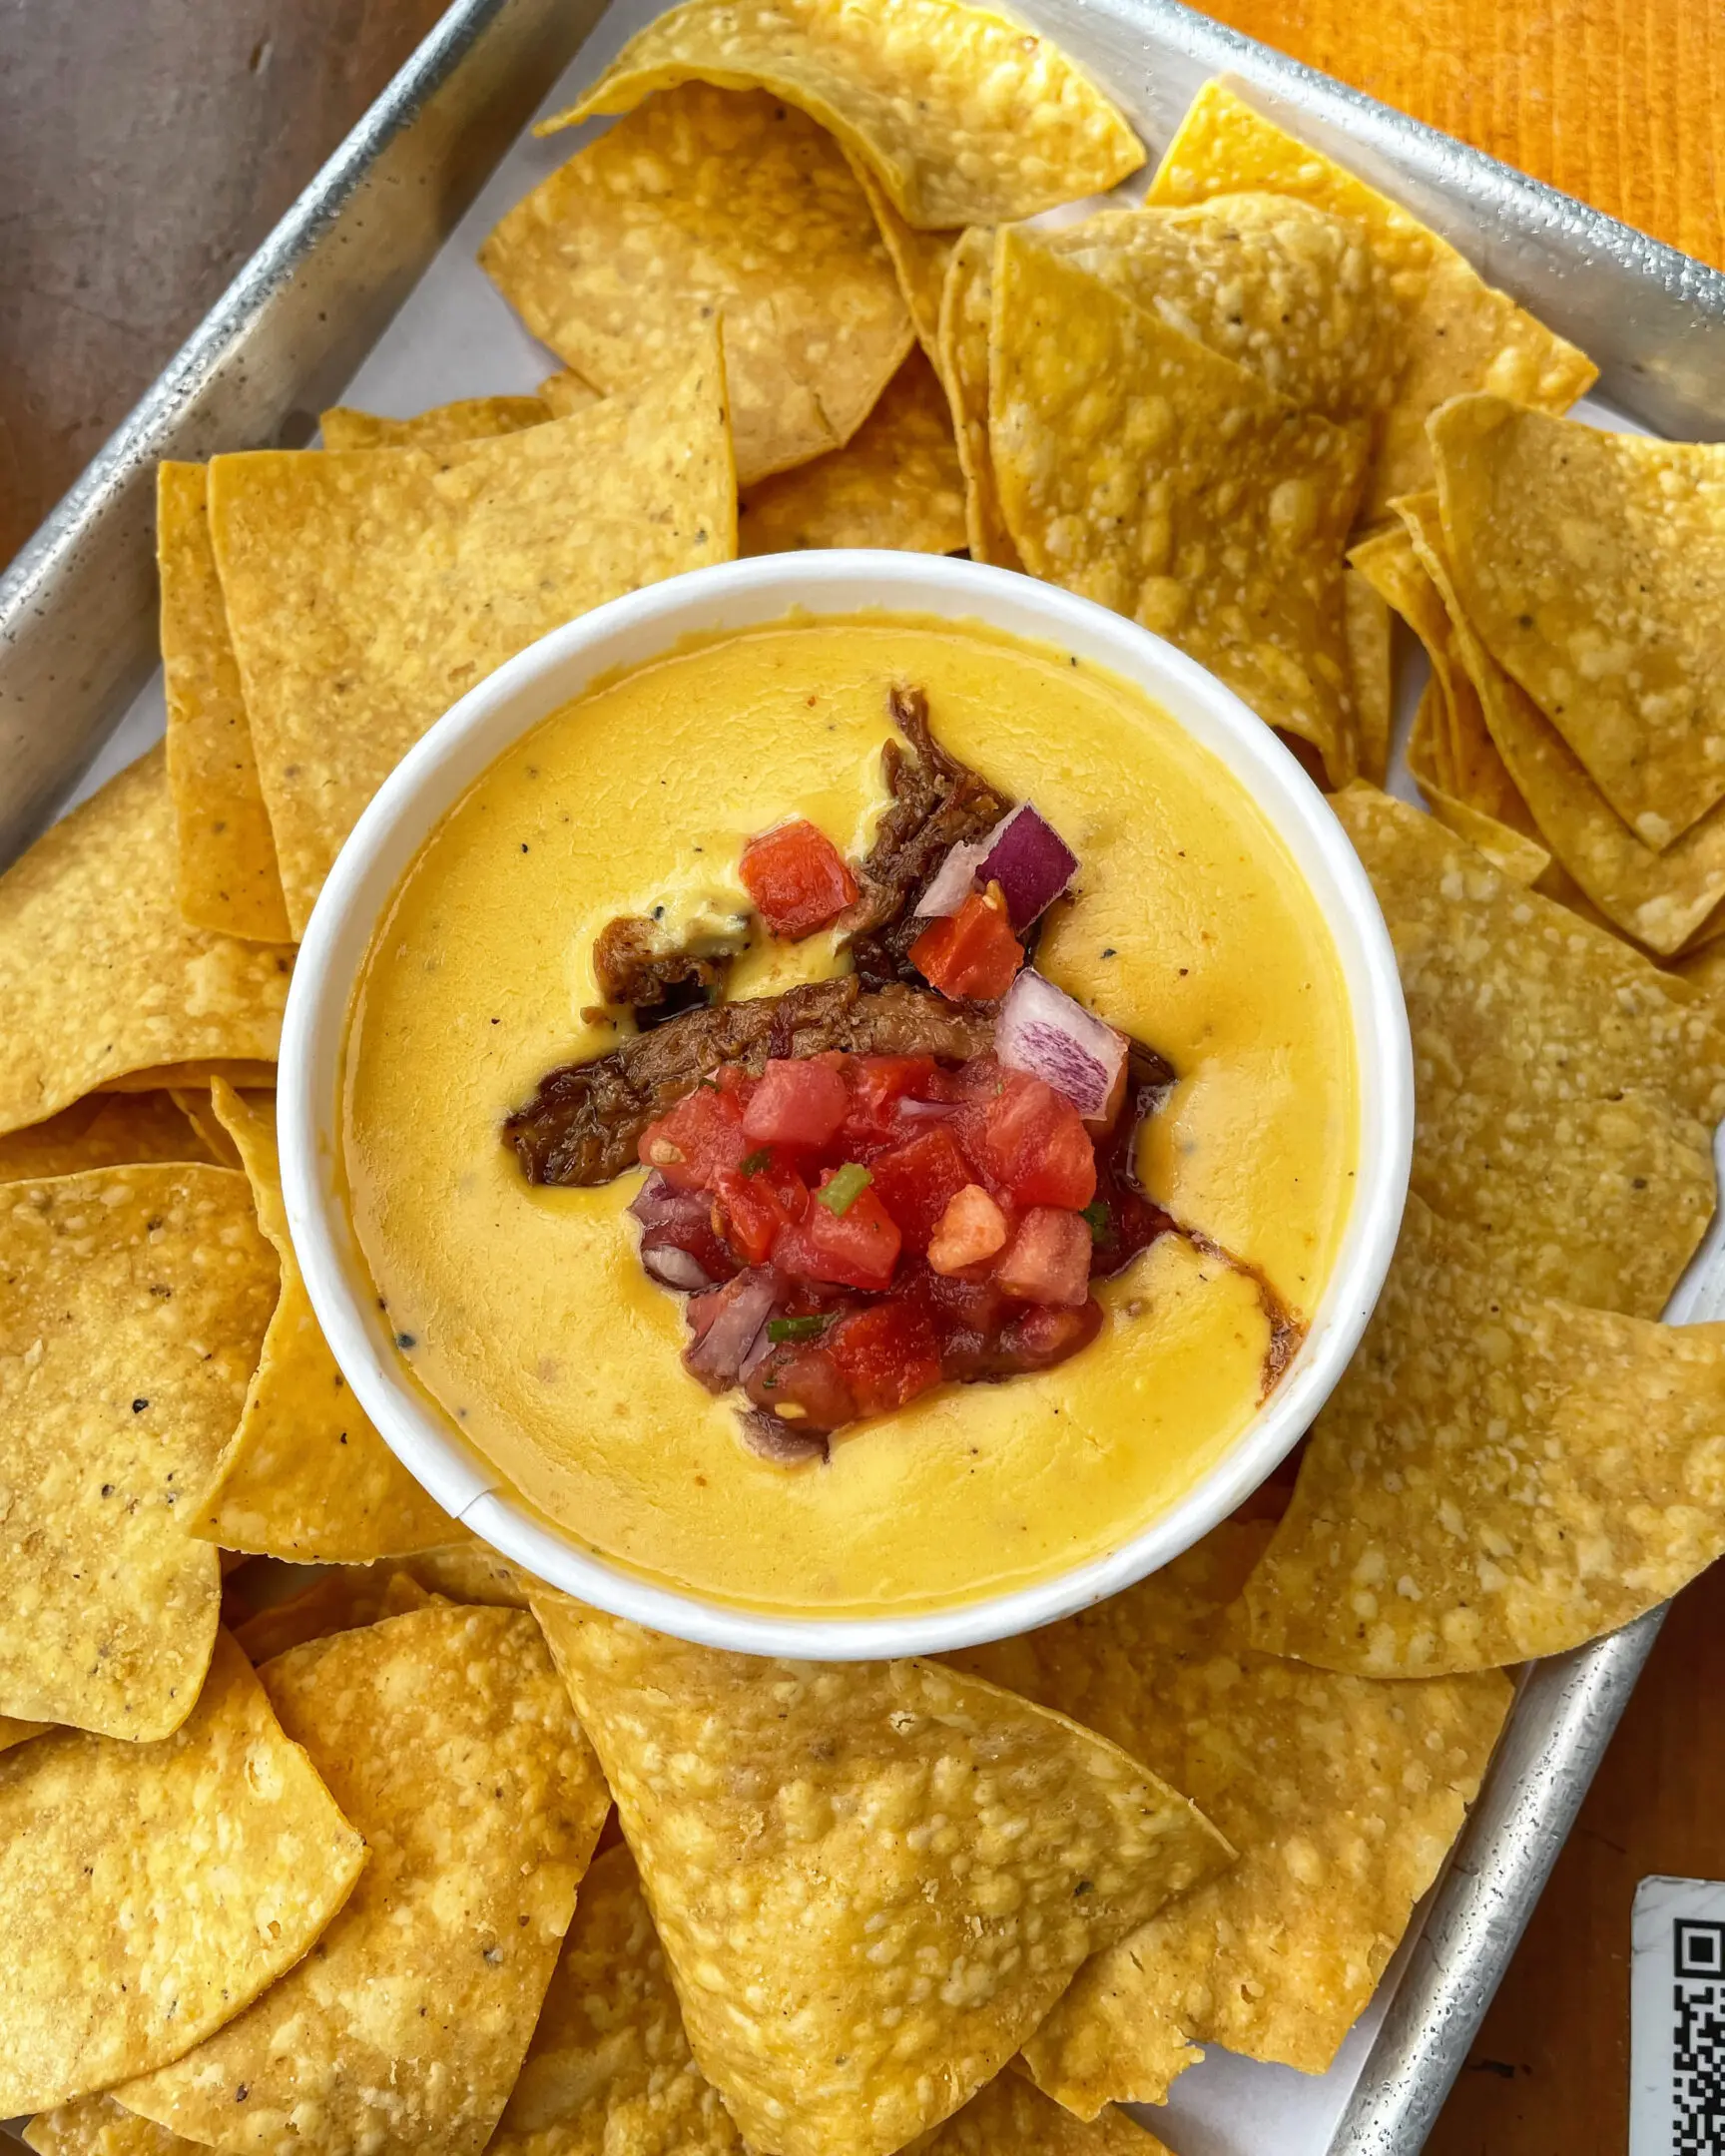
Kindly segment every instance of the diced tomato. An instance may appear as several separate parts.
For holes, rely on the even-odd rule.
[[[963,1144],[997,1195],[1004,1195],[1016,1208],[1053,1207],[1078,1212],[1095,1196],[1097,1170],[1093,1145],[1073,1104],[1042,1081],[1024,1072],[1000,1072],[996,1085],[960,1110],[960,1134]]]
[[[863,1412],[839,1364],[824,1343],[789,1343],[775,1348],[746,1381],[745,1389],[753,1402],[780,1416],[788,1430],[816,1432],[833,1429]]]
[[[741,856],[740,871],[744,884],[773,935],[792,940],[800,939],[825,926],[858,897],[858,885],[851,870],[830,839],[807,818],[796,818],[750,840]]]
[[[1088,1224],[1079,1213],[1038,1205],[1024,1215],[993,1272],[1005,1294],[1042,1305],[1078,1307],[1088,1299],[1093,1238]]]
[[[865,1141],[886,1140],[898,1134],[897,1104],[907,1097],[932,1097],[929,1089],[940,1074],[931,1057],[880,1055],[852,1058],[846,1074],[850,1092],[850,1104],[844,1127],[847,1135]]]
[[[680,1189],[713,1189],[720,1171],[738,1167],[751,1149],[745,1130],[742,1105],[735,1094],[704,1083],[642,1132],[638,1145],[639,1158],[647,1165],[659,1169],[669,1183]]]
[[[825,1346],[849,1383],[861,1413],[888,1412],[941,1381],[939,1347],[926,1315],[915,1305],[896,1296],[840,1320],[826,1336]]]
[[[929,1266],[936,1274],[951,1275],[994,1257],[1006,1244],[1010,1227],[998,1203],[975,1183],[968,1183],[952,1197],[938,1223],[927,1248]]]
[[[1004,994],[1024,962],[1024,951],[1012,932],[1002,903],[996,903],[993,886],[988,893],[972,893],[954,915],[934,920],[911,944],[908,955],[911,962],[938,991],[954,999],[992,1000]]]
[[[753,1144],[779,1144],[813,1150],[827,1145],[838,1133],[851,1105],[851,1097],[840,1070],[826,1061],[770,1059],[744,1111],[743,1128]]]
[[[811,1198],[801,1221],[787,1225],[774,1244],[774,1263],[782,1270],[794,1276],[869,1290],[882,1290],[889,1284],[902,1242],[899,1229],[871,1186],[862,1189],[839,1215],[820,1203],[819,1191]],[[843,1169],[826,1172],[820,1186],[824,1189]]]
[[[1042,1369],[1062,1362],[1096,1338],[1101,1329],[1103,1316],[1100,1305],[1091,1298],[1078,1308],[1032,1305],[1003,1329],[996,1352],[1012,1370]]]
[[[796,1171],[773,1161],[752,1174],[730,1169],[721,1171],[715,1183],[727,1240],[747,1265],[761,1265],[767,1261],[780,1230],[791,1222],[800,1220],[809,1200],[807,1187]]]
[[[875,1156],[869,1161],[873,1189],[900,1230],[904,1248],[917,1254],[926,1250],[937,1223],[959,1191],[972,1182],[971,1170],[948,1124],[937,1121]]]

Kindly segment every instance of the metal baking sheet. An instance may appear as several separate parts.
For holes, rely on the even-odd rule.
[[[13,856],[67,802],[134,757],[163,726],[156,653],[152,502],[156,459],[310,439],[315,410],[338,397],[403,414],[452,396],[529,389],[551,366],[472,263],[474,247],[497,216],[575,147],[568,136],[537,144],[523,132],[536,110],[554,108],[657,9],[641,0],[457,0],[0,582],[0,861]],[[1725,438],[1725,276],[1168,0],[1036,0],[1023,11],[1107,83],[1157,153],[1202,80],[1226,72],[1267,111],[1398,197],[1601,365],[1600,416],[1683,438]],[[1533,1668],[1454,1860],[1330,2074],[1313,2078],[1213,2052],[1150,2118],[1181,2156],[1408,2156],[1424,2143],[1657,1633],[1658,1613],[1608,1640]],[[1671,1307],[1683,1319],[1725,1314],[1725,1228],[1718,1224]]]

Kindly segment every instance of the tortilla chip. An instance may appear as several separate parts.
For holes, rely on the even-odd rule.
[[[459,400],[431,408],[407,419],[376,415],[353,407],[337,406],[322,411],[319,422],[323,447],[330,452],[409,446],[432,450],[520,431],[566,413],[555,413],[541,396],[492,396]]]
[[[473,1536],[405,1557],[395,1569],[409,1575],[428,1590],[456,1602],[528,1609],[531,1595],[544,1592],[541,1582]]]
[[[920,2156],[1172,2156],[1164,2143],[1124,2112],[1109,2107],[1091,2122],[1081,2121],[1046,2098],[1015,2070],[999,2075],[920,2146]]]
[[[865,547],[944,553],[966,546],[964,478],[959,465],[944,391],[921,350],[914,347],[866,420],[846,446],[743,492],[740,506],[739,551],[746,556],[813,548]]]
[[[1518,794],[1525,800],[1538,831],[1570,875],[1607,919],[1659,955],[1678,950],[1725,895],[1725,805],[1711,811],[1660,854],[1641,843],[1617,815],[1560,735],[1516,682],[1492,658],[1459,605],[1448,561],[1435,492],[1397,502],[1419,556],[1449,614],[1456,657],[1476,694],[1483,721]]]
[[[1144,164],[1144,151],[1119,111],[1052,44],[1007,17],[953,0],[895,0],[890,12],[829,0],[688,0],[637,35],[578,103],[538,126],[545,134],[595,115],[628,113],[650,94],[694,79],[737,90],[757,85],[807,112],[872,171],[896,210],[913,228],[928,231],[1017,219],[1112,187]]]
[[[1291,1505],[1247,1591],[1254,1644],[1332,1669],[1403,1678],[1498,1667],[1573,1648],[1656,1607],[1725,1550],[1725,1325],[1663,1326],[1536,1296],[1411,1196],[1396,1260],[1364,1343],[1313,1429]]]
[[[142,1741],[167,1737],[192,1711],[216,1635],[221,1587],[217,1553],[186,1536],[183,1519],[234,1425],[274,1297],[274,1259],[255,1227],[243,1178],[206,1166],[142,1165],[8,1187],[0,1204],[0,1412],[8,1432],[4,1522],[0,1548],[8,1590],[0,1632],[0,1712]]]
[[[1676,961],[1672,969],[1676,978],[1684,982],[1717,1008],[1725,1009],[1725,941],[1715,940]]]
[[[386,1566],[344,1565],[321,1573],[296,1594],[266,1607],[237,1625],[233,1636],[255,1666],[309,1642],[375,1622],[383,1615],[390,1581],[399,1575]]]
[[[251,1186],[259,1225],[279,1259],[281,1289],[239,1422],[187,1520],[190,1533],[229,1548],[303,1562],[361,1562],[449,1542],[460,1530],[396,1459],[356,1402],[318,1328],[290,1241],[282,1192],[274,1113],[255,1110],[218,1080],[212,1095],[213,1109],[238,1146]]]
[[[851,166],[865,196],[889,258],[917,339],[927,360],[939,366],[938,334],[941,299],[947,269],[959,236],[957,232],[920,232],[906,223],[893,207],[864,161],[853,157]]]
[[[177,851],[173,805],[160,746],[120,774],[50,829],[0,878],[0,1133],[38,1124],[107,1082],[183,1059],[213,1057],[276,1058],[292,952],[188,926],[174,897]],[[168,1082],[153,1075],[151,1091]]]
[[[126,2111],[106,2095],[94,2095],[36,2116],[23,2130],[23,2141],[40,2156],[201,2156],[201,2144],[188,2142]]]
[[[1532,889],[1551,868],[1551,856],[1539,843],[1444,792],[1415,769],[1411,752],[1410,768],[1435,818],[1466,843],[1480,851],[1514,883]]]
[[[1200,2042],[1318,2074],[1326,2070],[1373,1990],[1461,1826],[1513,1697],[1509,1683],[1494,1674],[1394,1685],[1318,1671],[1250,1648],[1240,1590],[1272,1534],[1272,1522],[1226,1523],[1162,1571],[1070,1620],[949,1659],[1091,1727],[1189,1790],[1241,1851],[1240,1862],[1089,1962],[1026,2046],[1025,2058],[1040,2087],[1087,2118],[1109,2099],[1161,2102]]]
[[[158,467],[157,554],[160,588],[160,632],[167,717],[166,755],[176,817],[178,903],[184,919],[195,927],[272,943],[290,940],[286,904],[210,536],[206,470],[202,464],[163,461]]]
[[[96,1168],[167,1161],[212,1163],[215,1157],[202,1135],[167,1091],[153,1091],[126,1095],[91,1094],[43,1122],[0,1136],[0,1183],[44,1180]]]
[[[0,1963],[0,2113],[44,2110],[177,2058],[241,2012],[303,1954],[347,1897],[366,1861],[365,1847],[300,1749],[284,1735],[262,1687],[233,1641],[223,1635],[192,1713],[171,1738],[137,1745],[62,1730],[0,1759],[0,1912],[9,1948]]]
[[[272,1059],[214,1058],[145,1066],[103,1083],[99,1090],[105,1093],[131,1094],[167,1089],[172,1095],[208,1089],[217,1078],[247,1094],[275,1094],[279,1065]]]
[[[912,323],[869,205],[840,147],[802,113],[760,92],[737,94],[693,81],[647,103],[582,150],[510,211],[483,244],[479,262],[534,334],[603,391],[629,390],[646,371],[669,364],[713,319],[723,316],[725,367],[739,483],[745,487],[845,444],[862,424],[911,345]]]
[[[1725,796],[1725,687],[1717,658],[1725,640],[1725,445],[1674,443],[1593,428],[1480,394],[1456,399],[1434,415],[1430,431],[1447,557],[1462,610],[1496,661],[1529,693],[1611,805],[1647,846],[1662,850]]]
[[[989,441],[989,356],[992,321],[992,270],[995,237],[991,228],[973,228],[962,234],[954,247],[943,286],[938,335],[938,369],[947,393],[965,491],[966,530],[972,559],[1016,570],[1023,566],[1002,515]]]
[[[661,1637],[557,1597],[533,1604],[604,1768],[655,1916],[695,2056],[752,2145],[786,2156],[883,2156],[957,2109],[1014,2054],[1084,1958],[1227,1860],[1227,1846],[1189,1805],[1104,1741],[977,1681],[924,1662],[809,1665],[726,1654]]]
[[[564,368],[540,382],[538,394],[554,418],[566,418],[589,408],[601,399],[601,393],[571,368]]]
[[[55,1725],[43,1722],[33,1722],[0,1715],[0,1752],[8,1751],[42,1733]]]
[[[711,337],[683,367],[568,419],[435,452],[410,448],[349,453],[265,451],[216,458],[211,467],[211,521],[266,794],[276,831],[290,915],[300,930],[334,854],[376,788],[429,724],[495,667],[546,632],[614,596],[735,553],[735,491],[716,342]]]
[[[278,2151],[315,2121],[314,2145],[386,2156],[478,2156],[501,2112],[527,2048],[609,1798],[531,1617],[519,1612],[434,1607],[295,1648],[258,1673],[288,1734],[303,1746],[373,1853],[357,1886],[310,1956],[240,2017],[170,2067],[115,2088],[118,2101],[178,2133],[237,2153]]]
[[[1348,567],[1343,579],[1344,631],[1351,696],[1359,742],[1360,775],[1375,784],[1383,785],[1388,777],[1394,714],[1393,652],[1390,607],[1357,568]]]
[[[1439,1213],[1488,1241],[1493,1259],[1536,1293],[1649,1318],[1658,1317],[1711,1216],[1715,1197],[1710,1131],[1725,1110],[1725,1041],[1708,1010],[1672,993],[1667,977],[1625,945],[1516,882],[1430,817],[1371,789],[1355,787],[1333,803],[1373,881],[1397,950],[1414,1042],[1418,1110],[1412,1187]]]
[[[1244,366],[1287,400],[1338,422],[1376,419],[1391,403],[1402,354],[1402,315],[1391,281],[1360,226],[1283,194],[1259,193],[1220,198],[1183,208],[1111,209],[1045,236],[1045,244],[1208,348]]]
[[[1005,519],[1025,566],[1166,636],[1231,686],[1267,723],[1313,745],[1335,786],[1357,770],[1357,734],[1349,698],[1341,554],[1360,494],[1366,430],[1339,427],[1278,397],[1247,369],[1213,353],[1016,229],[1000,233],[995,257],[989,436]]]
[[[1360,225],[1404,307],[1406,357],[1374,464],[1362,514],[1381,517],[1395,496],[1431,484],[1432,461],[1425,426],[1430,413],[1456,393],[1487,388],[1547,412],[1562,412],[1597,379],[1593,362],[1481,279],[1459,254],[1405,210],[1255,112],[1217,80],[1201,89],[1154,176],[1147,198],[1151,204],[1186,205],[1253,189],[1292,197]]]

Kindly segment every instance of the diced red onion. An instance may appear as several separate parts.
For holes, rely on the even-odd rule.
[[[677,1189],[655,1168],[647,1177],[627,1210],[645,1230],[689,1224],[708,1216],[711,1201],[703,1192]]]
[[[744,1363],[777,1305],[781,1284],[771,1268],[755,1268],[738,1275],[724,1290],[716,1292],[714,1310],[703,1331],[685,1351],[685,1365],[711,1389],[722,1392],[739,1382]]]
[[[660,1285],[680,1293],[699,1293],[715,1285],[713,1277],[694,1253],[673,1242],[658,1243],[644,1236],[640,1254],[643,1269]]]
[[[831,1452],[825,1433],[802,1432],[769,1411],[756,1407],[745,1411],[740,1417],[744,1440],[752,1451],[778,1464],[797,1464],[816,1457],[826,1460]]]
[[[901,1096],[895,1105],[897,1118],[904,1123],[921,1123],[952,1119],[958,1112],[958,1103],[927,1101],[908,1096]]]
[[[1077,857],[1035,808],[1026,803],[1009,811],[981,840],[954,844],[916,905],[917,916],[940,917],[956,914],[973,890],[998,880],[1005,899],[1009,921],[1015,933],[1022,934],[1069,885],[1078,867]]]
[[[655,1169],[646,1179],[627,1211],[642,1225],[640,1256],[644,1270],[659,1284],[677,1293],[698,1293],[735,1275],[737,1262],[713,1226],[712,1200],[705,1192],[676,1189]]]
[[[1086,1010],[1032,968],[1024,968],[1015,979],[1002,1004],[996,1028],[995,1052],[1002,1065],[1037,1077],[1067,1097],[1086,1121],[1104,1117],[1127,1055],[1127,1039]]]

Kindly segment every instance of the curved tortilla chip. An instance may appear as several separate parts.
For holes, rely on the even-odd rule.
[[[186,1519],[189,1532],[227,1548],[303,1562],[361,1563],[449,1542],[460,1530],[395,1458],[357,1403],[320,1333],[291,1245],[283,1198],[273,1107],[261,1113],[218,1079],[212,1091],[213,1108],[238,1148],[249,1179],[259,1224],[279,1259],[281,1288],[237,1428]]]
[[[168,2068],[115,2088],[120,2103],[183,2135],[245,2155],[282,2150],[314,2118],[317,2146],[388,2156],[478,2156],[504,2106],[526,2050],[609,1799],[535,1625],[523,1612],[433,1607],[294,1648],[258,1673],[287,1733],[302,1745],[373,1852],[357,1886],[310,1954],[244,2013]]]
[[[960,236],[957,232],[920,232],[906,223],[889,202],[865,162],[853,157],[851,163],[869,205],[892,266],[922,351],[932,365],[939,365],[938,338],[940,303],[950,258]]]
[[[965,490],[967,546],[973,559],[1016,570],[1023,566],[1002,515],[989,441],[989,381],[992,316],[992,270],[995,237],[991,227],[964,231],[954,248],[944,281],[938,332],[938,368],[947,393]]]
[[[108,1082],[148,1071],[151,1091],[170,1083],[156,1067],[207,1058],[276,1059],[292,951],[191,927],[182,919],[175,895],[178,852],[174,808],[160,746],[125,770],[50,829],[0,879],[0,1133],[37,1124]]]
[[[1318,2074],[1326,2070],[1372,1992],[1461,1825],[1512,1699],[1511,1685],[1495,1674],[1395,1684],[1323,1672],[1252,1649],[1239,1593],[1272,1533],[1272,1522],[1226,1523],[1155,1576],[1060,1624],[949,1659],[1092,1727],[1192,1792],[1242,1853],[1237,1866],[1176,1901],[1083,1968],[1024,2049],[1039,2086],[1084,2117],[1108,2100],[1161,2102],[1200,2042]]]
[[[9,2116],[56,2105],[177,2058],[238,2014],[297,1961],[345,1901],[366,1861],[366,1848],[299,1747],[285,1735],[258,1680],[231,1638],[222,1634],[194,1710],[172,1737],[147,1745],[59,1731],[0,1759],[0,1914],[9,1948],[0,1965],[0,2108]]]
[[[44,1180],[96,1168],[167,1161],[217,1164],[210,1145],[167,1090],[120,1094],[93,1093],[42,1123],[0,1135],[0,1183]]]
[[[353,407],[337,406],[322,411],[319,422],[323,447],[330,452],[408,446],[435,450],[459,443],[490,438],[544,423],[554,416],[550,405],[540,396],[489,396],[454,401],[406,418],[383,417]]]
[[[1319,152],[1265,120],[1218,80],[1202,88],[1153,177],[1147,200],[1153,204],[1183,205],[1253,189],[1289,196],[1359,224],[1388,274],[1404,309],[1406,357],[1371,475],[1363,515],[1372,519],[1385,513],[1394,496],[1431,484],[1432,462],[1425,429],[1428,416],[1447,398],[1468,390],[1489,389],[1552,413],[1564,410],[1597,378],[1593,362],[1481,279],[1457,252],[1403,209]]]
[[[735,93],[692,81],[651,99],[578,153],[509,212],[484,242],[479,262],[534,334],[604,391],[626,390],[653,368],[666,366],[714,319],[723,316],[725,366],[739,484],[746,486],[845,444],[867,415],[913,341],[911,320],[867,199],[840,148],[806,115],[761,92]]]
[[[1224,1863],[1228,1847],[1187,1803],[1101,1739],[976,1680],[921,1662],[820,1665],[765,1660],[693,1647],[552,1597],[533,1603],[607,1774],[667,1954],[694,2054],[752,2145],[788,2156],[884,2156],[958,2108],[1014,2054],[1085,1957]]]
[[[1390,760],[1394,711],[1393,646],[1390,608],[1368,579],[1351,565],[1344,573],[1344,631],[1351,695],[1359,741],[1360,775],[1376,785],[1386,784]]]
[[[188,1537],[184,1519],[234,1425],[275,1295],[275,1258],[256,1229],[243,1177],[212,1166],[150,1165],[92,1171],[41,1184],[12,1184],[0,1196],[0,1412],[7,1434],[6,1497],[0,1547],[8,1593],[0,1625],[0,1712],[143,1741],[168,1737],[194,1707],[216,1636],[221,1590],[217,1551]]]
[[[38,2115],[24,2128],[23,2141],[40,2156],[200,2156],[201,2144],[189,2142],[125,2110],[106,2095],[94,2095]]]
[[[1332,1669],[1401,1678],[1501,1667],[1568,1649],[1627,1623],[1664,1600],[1725,1551],[1725,1325],[1663,1326],[1533,1295],[1411,1195],[1397,1256],[1364,1343],[1312,1431],[1291,1505],[1247,1591],[1254,1644]]]
[[[989,438],[1005,521],[1027,568],[1161,633],[1212,670],[1267,722],[1316,748],[1335,787],[1357,771],[1359,737],[1350,700],[1343,592],[1343,549],[1359,497],[1366,446],[1364,426],[1339,427],[1278,397],[1252,372],[1214,353],[1015,228],[1000,233],[994,263]]]
[[[893,206],[912,228],[936,230],[1022,218],[1113,186],[1144,164],[1143,149],[1117,108],[1048,41],[1006,16],[951,0],[689,0],[640,32],[575,105],[538,125],[542,135],[600,113],[627,113],[652,93],[695,79],[737,90],[760,86],[806,111],[873,172]]]

